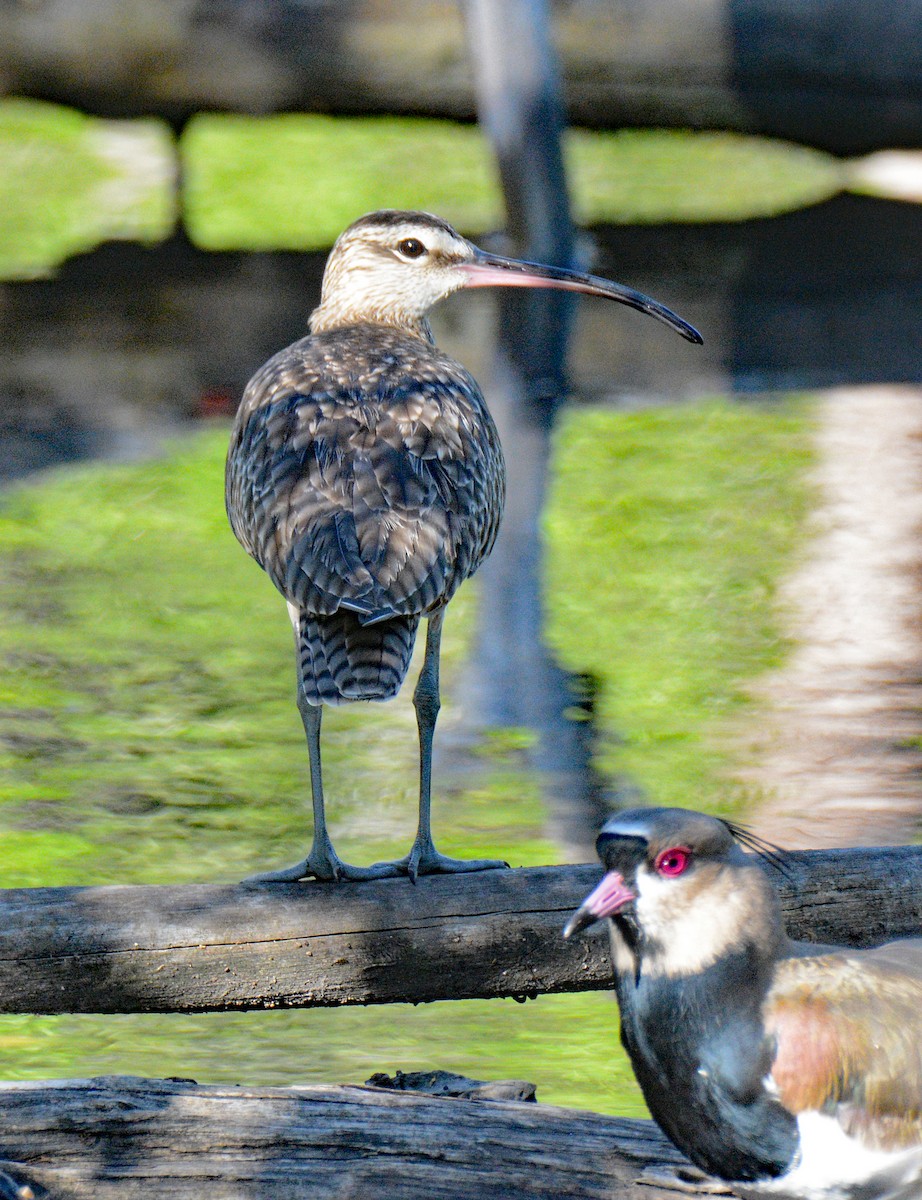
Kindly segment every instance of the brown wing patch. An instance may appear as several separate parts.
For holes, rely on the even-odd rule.
[[[842,1084],[842,1066],[844,1051],[839,1035],[839,1030],[826,1002],[806,995],[794,995],[780,1000],[768,1015],[767,1030],[777,1040],[777,1049],[771,1073],[782,1103],[792,1113],[822,1109],[830,1098],[838,1099]]]
[[[778,1043],[771,1074],[783,1105],[795,1113],[813,1109],[836,1115],[844,1129],[872,1148],[894,1149],[922,1144],[922,982],[913,970],[900,970],[898,948],[888,957],[857,951],[789,959],[780,963],[765,1008],[766,1027]]]

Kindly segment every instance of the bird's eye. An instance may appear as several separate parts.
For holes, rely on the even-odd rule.
[[[689,850],[683,847],[675,847],[662,851],[655,860],[655,868],[658,873],[667,877],[674,877],[683,873],[689,865],[691,854]]]
[[[426,247],[419,239],[413,238],[404,238],[397,244],[397,248],[401,255],[407,258],[416,259],[420,257],[426,253]]]

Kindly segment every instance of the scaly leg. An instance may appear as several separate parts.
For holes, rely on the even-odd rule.
[[[424,663],[414,693],[414,705],[416,710],[420,747],[420,782],[418,831],[411,852],[395,865],[414,882],[419,874],[461,873],[508,867],[503,860],[458,860],[441,855],[435,848],[432,837],[430,812],[433,738],[437,718],[440,707],[439,676],[440,641],[444,612],[442,608],[428,618]]]
[[[326,826],[321,767],[320,738],[322,706],[309,704],[299,681],[297,701],[307,739],[309,756],[314,827],[312,848],[307,858],[291,867],[251,876],[244,882],[253,883],[291,882],[310,877],[323,881],[359,881],[394,876],[401,873],[395,863],[382,863],[367,867],[358,867],[343,862],[335,853]]]

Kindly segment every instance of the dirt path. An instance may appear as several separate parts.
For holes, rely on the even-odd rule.
[[[828,392],[820,416],[815,482],[821,498],[815,517],[816,534],[800,568],[785,586],[781,598],[790,613],[789,628],[797,646],[784,667],[761,682],[755,692],[760,710],[742,736],[752,765],[741,776],[754,798],[747,823],[764,836],[788,847],[898,844],[914,839],[922,829],[922,388],[874,386]]]

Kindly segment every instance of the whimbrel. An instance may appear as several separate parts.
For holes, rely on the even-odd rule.
[[[314,823],[313,845],[307,857],[292,867],[256,877],[260,881],[359,879],[478,870],[505,865],[495,860],[449,860],[434,849],[430,827],[432,741],[439,705],[439,647],[445,608],[460,584],[474,572],[494,545],[504,502],[505,471],[498,433],[477,384],[467,371],[435,347],[426,315],[434,304],[462,287],[509,286],[565,288],[615,299],[663,321],[693,343],[701,336],[671,311],[639,293],[590,275],[517,261],[484,252],[430,214],[387,210],[364,215],[339,236],[326,263],[320,304],[310,317],[310,334],[272,357],[250,380],[237,415],[226,464],[226,504],[234,534],[286,598],[297,644],[297,701],[308,743]],[[327,833],[321,772],[320,735],[322,705],[393,698],[405,680],[420,618],[427,617],[426,655],[414,694],[420,742],[419,826],[411,852],[400,861],[355,868],[338,859]]]

